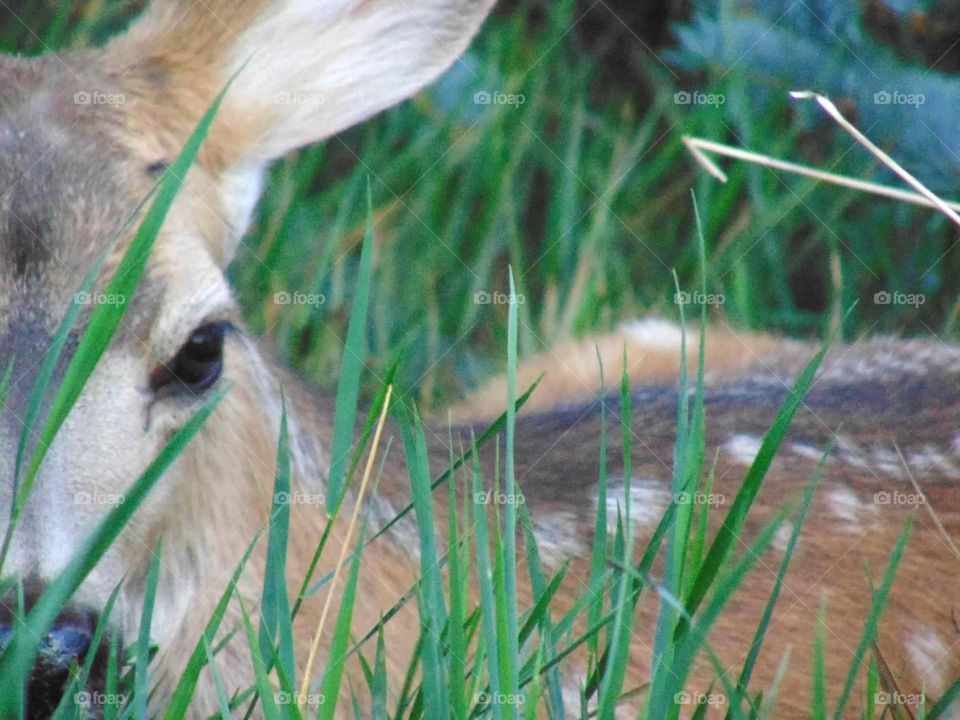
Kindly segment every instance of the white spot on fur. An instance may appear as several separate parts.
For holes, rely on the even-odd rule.
[[[733,457],[734,461],[747,466],[752,465],[756,458],[762,444],[762,439],[752,435],[738,434],[730,437],[722,448]]]
[[[555,566],[574,556],[581,555],[586,549],[583,539],[578,531],[577,515],[570,511],[553,511],[537,514],[533,519],[533,529],[539,550],[546,564]]]
[[[865,458],[860,447],[850,439],[839,435],[837,439],[835,453],[842,462],[862,470],[869,473],[871,469],[870,463]]]
[[[789,449],[792,453],[801,457],[818,463],[824,456],[825,448],[821,448],[808,444],[798,442],[790,443]]]
[[[878,507],[870,505],[865,505],[851,489],[846,487],[837,487],[827,492],[826,496],[829,509],[837,518],[852,525],[859,530],[861,522],[865,513],[876,513]]]
[[[935,471],[942,473],[949,477],[956,478],[960,475],[960,469],[946,456],[935,447],[928,445],[920,451],[906,453],[906,459],[908,464],[913,472],[921,475]]]
[[[917,631],[908,631],[905,640],[905,644],[910,661],[916,671],[920,676],[921,684],[931,696],[939,696],[944,689],[943,660],[949,654],[949,649],[938,635],[932,628],[925,627]]]
[[[671,493],[662,483],[651,480],[639,480],[634,478],[631,484],[630,500],[631,498],[630,515],[634,525],[643,528],[654,528],[666,512],[671,500]],[[626,513],[624,485],[620,483],[611,483],[607,490],[606,507],[608,519],[608,529],[611,534],[615,532],[618,513]]]
[[[680,328],[675,324],[656,318],[648,318],[627,323],[621,326],[621,331],[631,339],[644,346],[650,348],[673,350],[680,348],[682,341],[682,333]]]
[[[882,446],[875,446],[870,449],[870,464],[874,472],[880,473],[897,480],[906,480],[906,474],[899,456],[894,449]]]
[[[786,522],[780,526],[773,537],[772,544],[773,548],[782,554],[785,553],[788,547],[790,539],[794,530],[794,525],[790,522]]]

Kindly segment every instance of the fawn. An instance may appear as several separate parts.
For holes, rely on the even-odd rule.
[[[417,92],[458,58],[490,10],[493,0],[154,0],[131,29],[102,49],[61,56],[0,59],[0,367],[15,366],[0,424],[0,469],[11,479],[24,406],[42,357],[82,278],[177,153],[218,92],[234,79],[197,162],[186,178],[117,335],[46,456],[15,532],[3,577],[24,579],[27,605],[64,567],[110,504],[77,501],[76,497],[120,497],[215,384],[230,380],[231,390],[50,629],[49,640],[61,653],[35,671],[28,689],[28,714],[39,718],[54,708],[71,662],[86,657],[95,623],[113,589],[122,582],[110,631],[128,643],[137,635],[150,553],[161,536],[164,546],[151,636],[158,645],[153,702],[161,709],[243,551],[269,518],[283,387],[297,492],[323,494],[335,403],[273,363],[244,329],[223,272],[249,224],[268,163],[294,149],[330,136]],[[881,499],[914,492],[908,476],[915,476],[943,528],[920,512],[876,641],[902,692],[940,696],[960,673],[951,577],[957,559],[948,538],[957,533],[960,351],[939,342],[878,340],[830,350],[762,490],[746,527],[752,534],[805,485],[825,450],[834,444],[754,677],[757,688],[770,687],[785,649],[793,649],[779,696],[777,717],[803,716],[810,706],[813,632],[821,595],[826,595],[827,694],[838,694],[871,602],[869,568],[880,573],[913,506]],[[556,604],[569,607],[587,576],[596,502],[599,423],[593,340],[530,361],[520,369],[521,384],[543,370],[547,377],[517,423],[516,467],[548,565],[573,562]],[[712,329],[707,334],[707,440],[718,493],[733,497],[794,377],[817,349],[806,344]],[[681,331],[665,322],[643,321],[597,341],[606,368],[617,369],[625,345],[634,389],[631,491],[637,540],[644,543],[669,505]],[[416,533],[403,522],[365,553],[354,624],[367,628],[416,582]],[[736,596],[710,637],[730,668],[739,668],[769,594],[788,532]],[[318,506],[294,505],[288,575],[294,588],[306,571],[327,516]],[[641,687],[651,674],[650,640],[658,601],[652,592],[639,605],[626,687]],[[377,515],[387,520],[410,500],[405,463],[393,452],[374,500]],[[216,661],[229,693],[251,685],[249,651],[241,633],[225,644]],[[420,626],[412,617],[388,623],[388,666],[394,677],[403,670]],[[463,428],[500,411],[506,399],[500,382],[456,409]],[[255,608],[266,562],[259,545],[237,590]],[[618,435],[609,432],[612,513],[625,488]],[[217,711],[215,683],[204,673],[190,711],[198,718]],[[317,625],[320,604],[308,598],[295,622],[297,637],[308,638]],[[434,470],[449,462],[448,432],[427,432]],[[574,663],[564,671],[573,708],[584,669]],[[705,663],[688,685],[704,690],[715,680],[714,669]],[[100,281],[110,277],[126,244],[112,248]],[[5,599],[0,636],[9,635],[15,603]],[[223,625],[236,628],[242,617],[234,601]],[[445,537],[443,503],[438,503],[438,536]],[[10,483],[2,484],[0,503],[12,503]],[[346,539],[338,525],[331,546]]]

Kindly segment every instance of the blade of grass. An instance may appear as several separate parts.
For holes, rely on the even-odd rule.
[[[501,692],[500,669],[498,664],[496,606],[493,582],[493,570],[491,566],[487,506],[478,500],[475,512],[477,574],[480,593],[480,600],[482,623],[482,637],[487,651],[486,655],[490,688],[494,696]],[[472,450],[473,490],[474,498],[486,497],[482,482],[475,437],[471,436]],[[504,710],[500,704],[492,704],[492,715],[497,720],[502,720]]]
[[[240,578],[253,551],[261,536],[262,531],[258,531],[235,570],[206,625],[202,638],[197,643],[181,675],[180,681],[172,694],[164,714],[166,720],[181,718],[186,714],[200,677],[200,673],[205,663],[209,662],[204,643],[208,638],[215,637]]]
[[[439,716],[449,717],[448,683],[441,660],[440,633],[447,620],[447,613],[443,598],[443,588],[438,559],[428,458],[424,434],[414,410],[414,417],[410,420],[402,413],[398,415],[405,449],[419,539],[421,578],[419,597],[421,623],[425,630],[421,661],[423,677],[422,686],[425,705]]]
[[[107,287],[106,294],[120,298],[118,304],[97,304],[55,396],[48,416],[42,430],[20,494],[17,499],[17,507],[21,509],[48,449],[113,337],[137,288],[155,241],[170,209],[207,135],[233,79],[231,78],[207,110],[187,141],[177,158],[162,176],[152,204]]]
[[[834,442],[830,441],[807,487],[799,510],[794,522],[790,537],[777,573],[775,583],[754,635],[738,681],[737,686],[742,692],[746,692],[770,622],[788,569],[810,506],[816,490],[825,470],[826,464],[833,450]]]
[[[393,388],[389,385],[384,401],[373,442],[348,528],[336,566],[331,586],[328,592],[318,625],[311,644],[299,695],[300,699],[306,696],[308,691],[313,664],[336,588],[338,578],[346,561],[346,557],[351,541],[353,532],[356,527],[363,502],[374,464],[387,414],[389,410]]]
[[[288,447],[287,417],[285,399],[281,392],[281,420],[277,451],[274,491],[269,527],[266,567],[261,601],[260,648],[266,667],[272,667],[279,659],[279,669],[286,678],[293,679],[296,672],[291,614],[286,581],[287,553],[290,528],[290,457]],[[274,659],[273,648],[279,638],[279,655]],[[293,687],[283,687],[284,692],[293,692]]]
[[[782,406],[771,428],[764,437],[761,447],[742,484],[740,489],[699,570],[692,589],[685,602],[688,613],[693,616],[721,569],[743,526],[750,508],[795,415],[812,383],[816,372],[827,351],[826,344],[803,370],[797,379]],[[682,619],[677,627],[675,638],[680,639],[688,627]]]
[[[834,720],[841,720],[850,695],[865,652],[870,643],[876,639],[878,621],[888,597],[913,524],[913,515],[911,515],[905,524],[891,555],[887,568],[880,586],[873,594],[871,609],[858,644],[842,691],[838,700],[834,716]]]
[[[134,688],[134,711],[138,717],[147,717],[147,709],[151,628],[162,553],[162,539],[157,542],[153,551],[145,588],[140,627],[136,647],[135,683]]]
[[[214,654],[209,641],[208,637],[205,632],[201,637],[200,646],[202,647],[206,664],[210,669],[214,684],[219,707],[222,718],[229,718],[233,716],[230,709],[230,702],[226,692],[222,677],[216,666],[214,658]]]
[[[0,692],[0,716],[9,715],[17,705],[18,688],[23,687],[38,651],[36,639],[45,636],[61,608],[83,581],[122,530],[158,480],[194,437],[226,393],[226,386],[220,386],[204,403],[185,425],[174,433],[170,440],[144,473],[131,486],[125,494],[125,500],[113,508],[81,546],[80,550],[61,575],[49,585],[27,617],[24,632],[16,633],[0,658],[0,677],[5,678]]]
[[[368,178],[367,193],[367,229],[363,240],[349,325],[338,380],[327,490],[327,512],[332,515],[343,500],[346,465],[350,457],[357,412],[361,376],[365,357],[365,342],[372,268],[373,216],[370,183]]]
[[[330,720],[334,717],[343,677],[350,640],[350,630],[356,599],[357,586],[362,555],[363,542],[367,523],[365,518],[360,528],[356,549],[345,588],[340,601],[340,607],[335,625],[333,637],[328,652],[328,660],[321,687],[321,701],[317,714],[318,720]]]

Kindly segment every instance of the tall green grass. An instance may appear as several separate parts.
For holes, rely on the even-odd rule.
[[[873,290],[857,262],[904,289],[917,279],[883,239],[922,218],[919,211],[876,209],[847,194],[801,186],[802,205],[771,176],[739,168],[724,188],[696,178],[679,144],[679,131],[721,135],[730,128],[714,108],[679,108],[671,99],[679,85],[652,61],[644,69],[655,90],[642,102],[595,102],[596,63],[567,38],[575,5],[560,0],[535,33],[523,12],[494,19],[462,66],[433,90],[376,121],[277,165],[254,232],[233,273],[255,329],[273,325],[285,357],[315,377],[338,380],[329,528],[316,548],[316,557],[336,551],[326,544],[386,396],[376,377],[385,375],[402,389],[394,414],[400,424],[412,495],[410,508],[418,528],[421,574],[408,596],[364,635],[351,635],[351,616],[365,549],[387,529],[362,526],[351,553],[321,685],[320,718],[340,712],[396,718],[612,717],[623,702],[636,703],[643,718],[673,718],[685,712],[676,699],[697,659],[719,664],[708,633],[787,517],[795,523],[765,614],[752,633],[755,647],[733,682],[718,672],[717,686],[730,701],[727,717],[776,717],[777,683],[758,689],[750,679],[820,475],[818,469],[800,499],[760,530],[739,557],[734,551],[751,507],[823,353],[798,378],[716,535],[709,536],[712,509],[673,503],[644,547],[635,547],[629,488],[613,528],[608,524],[606,443],[597,459],[598,498],[588,585],[570,609],[555,615],[556,597],[567,568],[547,572],[527,512],[473,503],[474,494],[501,483],[507,494],[521,492],[513,465],[517,410],[531,390],[515,386],[517,358],[563,336],[604,328],[645,308],[674,313],[670,300],[678,286],[722,291],[729,300],[724,317],[744,327],[774,327],[809,333],[827,325],[833,305],[813,310],[798,307],[788,275],[820,250],[848,281],[832,288],[831,303]],[[223,714],[303,718],[299,705],[278,700],[297,692],[292,621],[305,600],[314,602],[334,578],[306,576],[295,599],[282,580],[290,532],[289,509],[274,503],[269,525],[254,537],[196,643],[169,704],[154,710],[169,720],[185,716],[202,672],[212,672]],[[212,394],[87,542],[83,551],[20,624],[0,659],[0,716],[21,715],[24,682],[36,652],[36,642],[163,472],[195,435],[228,388]],[[427,408],[501,367],[509,378],[504,414],[437,478],[431,477],[415,399]],[[19,9],[40,32],[33,35],[11,25],[0,28],[0,46],[28,50],[44,45],[83,47],[126,24],[135,2],[62,3],[51,16],[42,2],[27,0]],[[38,423],[41,395],[57,397],[33,456],[22,442],[17,477],[26,469],[13,509],[15,519],[49,444],[120,321],[103,305],[62,385],[51,388],[52,364],[41,374],[29,419]],[[243,626],[229,629],[248,644],[253,685],[234,694],[216,674],[214,641],[254,545],[266,538],[270,568],[257,605],[245,605]],[[674,496],[697,489],[705,472],[703,355],[692,390],[682,362],[672,482]],[[106,691],[126,695],[126,706],[105,708],[106,717],[145,717],[152,677],[150,637],[144,629],[126,655],[112,641]],[[868,652],[910,527],[905,528],[879,586],[843,694],[831,711],[822,692],[811,697],[811,716],[845,716],[858,678],[866,671],[868,708],[878,677]],[[162,184],[114,282],[130,297],[164,212],[213,115],[208,116]],[[657,663],[646,686],[624,687],[634,611],[645,594],[656,594],[660,608],[651,636]],[[384,629],[406,602],[417,605],[422,631],[400,686],[386,674]],[[772,116],[736,119],[744,139],[776,138],[769,150],[791,156],[801,142],[796,127]],[[619,402],[627,483],[631,458],[631,396],[622,378],[620,395],[603,400],[600,414]],[[578,652],[588,657],[577,708],[566,707],[561,679]],[[869,308],[852,316],[844,332],[905,321],[896,308]],[[324,304],[281,313],[268,299],[290,289],[324,294]],[[868,219],[874,234],[857,227],[850,255],[810,215],[828,218],[841,233]],[[70,718],[83,714],[71,699],[90,674],[90,662],[78,668],[56,716]],[[285,423],[279,440],[275,492],[287,492],[291,482]],[[525,95],[520,106],[479,106],[473,93],[495,90]],[[446,488],[449,512],[460,517],[440,536],[434,516],[437,487]],[[504,477],[484,477],[477,455],[482,448],[503,453]],[[146,588],[145,618],[149,618],[157,586],[158,545]],[[526,573],[534,593],[530,608],[519,605],[516,592]],[[732,74],[722,86],[742,103],[745,78]],[[498,307],[476,299],[508,287],[510,302]],[[941,716],[960,688],[957,684],[925,716]],[[932,220],[921,227],[923,238],[943,239],[943,226]],[[686,200],[689,185],[697,184],[701,207],[691,214]],[[362,434],[353,433],[365,399],[373,399]],[[348,663],[359,663],[365,688],[343,671]],[[816,688],[824,685],[822,661],[810,668]],[[785,239],[803,238],[795,257],[787,255]],[[945,278],[931,292],[942,301],[951,287]],[[60,346],[75,318],[68,315],[57,338]],[[697,244],[677,242],[701,225]],[[104,637],[112,599],[96,632]],[[470,601],[471,577],[480,591],[475,606]],[[664,558],[662,577],[652,574],[656,558]]]

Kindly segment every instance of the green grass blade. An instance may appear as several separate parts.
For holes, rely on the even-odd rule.
[[[440,633],[447,620],[435,532],[432,495],[426,441],[417,416],[410,420],[399,413],[401,430],[405,448],[419,538],[421,571],[420,606],[421,621],[426,631],[422,655],[423,677],[422,686],[427,706],[444,718],[449,715],[448,681],[441,660]]]
[[[373,680],[371,686],[371,720],[387,720],[387,677],[383,628],[381,624],[377,637]]]
[[[466,720],[468,704],[465,684],[460,680],[466,677],[467,667],[467,648],[464,628],[467,600],[467,588],[469,567],[468,562],[469,556],[465,554],[457,520],[457,492],[456,473],[451,471],[447,487],[448,499],[447,515],[448,521],[448,580],[450,613],[447,625],[449,642],[448,669],[447,676],[450,680],[451,719],[456,720]],[[453,454],[453,444],[451,440],[450,462],[452,467],[454,461]]]
[[[479,436],[469,450],[462,454],[453,467],[447,470],[431,484],[431,492],[446,482],[450,473],[458,469],[468,462],[476,451],[497,436],[506,424],[506,412],[504,412]],[[411,502],[403,508],[388,522],[368,540],[368,545],[378,539],[392,528],[414,509],[414,504]],[[534,392],[542,379],[542,374],[516,402],[515,406],[518,411]]]
[[[812,383],[816,372],[828,349],[825,345],[800,374],[782,406],[772,426],[764,437],[761,447],[743,482],[741,487],[699,570],[691,592],[687,597],[685,605],[689,614],[694,614],[720,571],[736,539],[740,534],[750,508],[796,413]],[[679,637],[685,632],[687,624],[682,619],[675,634]]]
[[[598,716],[602,720],[613,720],[618,699],[623,689],[633,632],[634,605],[630,578],[625,574],[618,581],[615,601],[616,617],[609,635],[610,639],[607,650],[609,660],[601,679]],[[618,533],[624,537],[618,544],[621,549],[613,555],[624,568],[632,567],[633,524],[631,507],[632,414],[632,404],[625,352],[621,382],[621,394],[620,413],[623,449],[623,459],[625,523],[618,526]]]
[[[226,386],[214,392],[184,426],[174,433],[170,440],[143,474],[131,486],[125,494],[125,502],[114,507],[86,540],[64,572],[52,582],[26,618],[26,627],[23,632],[16,633],[0,658],[0,677],[5,678],[0,692],[0,716],[10,715],[17,706],[19,694],[33,665],[38,650],[36,639],[45,636],[62,607],[80,585],[122,530],[158,480],[198,432],[225,394]]]
[[[248,547],[221,596],[204,630],[203,637],[198,641],[164,712],[165,720],[175,720],[186,715],[203,667],[209,661],[203,642],[215,636],[218,631],[240,578],[261,535],[259,531]]]
[[[498,660],[496,605],[493,580],[494,574],[491,566],[487,506],[479,501],[475,509],[475,528],[477,568],[482,622],[482,638],[487,651],[486,655],[490,690],[495,696],[501,692],[500,680],[501,676]],[[481,475],[476,444],[476,439],[472,437],[473,481],[473,491],[475,499],[485,495]],[[492,715],[497,720],[503,720],[503,707],[499,704],[492,704]]]
[[[275,695],[269,678],[268,671],[261,654],[258,649],[259,642],[250,617],[240,594],[237,594],[237,600],[240,608],[255,677],[255,687],[259,696],[264,718],[268,720],[279,720],[280,716],[278,709]],[[292,707],[295,711],[296,705],[289,697],[284,695],[278,699],[289,701],[281,705],[289,712]]]
[[[749,685],[754,667],[758,657],[777,602],[807,514],[833,448],[834,443],[830,442],[821,459],[805,492],[801,505],[794,522],[790,537],[777,573],[775,583],[754,635],[737,684],[740,691],[745,692]]]
[[[849,698],[865,652],[870,643],[876,640],[879,617],[884,608],[909,536],[913,522],[912,514],[905,524],[892,553],[880,586],[873,594],[871,609],[858,644],[842,691],[838,701],[834,716],[834,720],[841,720]]]
[[[607,563],[608,529],[607,516],[608,463],[607,454],[607,405],[602,357],[596,348],[600,375],[600,436],[597,505],[590,571],[590,586],[598,589],[591,597],[587,613],[587,625],[594,625],[602,614],[604,605],[604,586],[595,582],[603,574]],[[595,637],[588,644],[589,658],[595,658],[599,645],[599,637]]]
[[[328,658],[321,686],[321,695],[323,702],[319,704],[317,716],[318,720],[331,720],[335,714],[350,644],[350,631],[356,599],[356,594],[364,539],[366,532],[366,516],[361,527],[347,582],[342,594],[334,632],[328,652]]]
[[[373,221],[372,199],[368,179],[367,204],[367,229],[363,239],[357,279],[354,292],[353,302],[337,388],[332,442],[327,487],[327,512],[334,515],[343,498],[347,463],[351,455],[352,441],[356,419],[361,377],[366,355],[365,345],[372,269]]]
[[[181,186],[189,171],[230,86],[231,79],[209,107],[172,165],[168,168],[160,182],[154,200],[130,245],[107,287],[106,294],[121,298],[118,304],[99,304],[93,311],[87,328],[66,371],[64,378],[55,396],[47,419],[40,433],[37,446],[16,502],[18,515],[28,495],[40,466],[56,434],[68,415],[113,337],[135,293],[156,239]]]
[[[509,271],[508,337],[507,350],[507,406],[505,458],[505,489],[507,502],[504,511],[504,529],[502,534],[504,558],[503,566],[505,617],[507,644],[502,650],[508,661],[505,678],[509,681],[504,690],[515,698],[519,695],[519,670],[517,666],[519,655],[518,635],[519,631],[517,604],[517,577],[516,531],[517,525],[516,500],[520,495],[517,483],[514,463],[517,383],[516,379],[517,365],[518,306],[516,288],[512,267]],[[515,706],[511,705],[511,716],[515,716]]]
[[[71,303],[52,339],[27,402],[26,411],[23,416],[14,469],[14,496],[17,496],[24,458],[43,399],[46,395],[64,347],[75,324],[83,305],[76,301]],[[81,284],[78,294],[91,292],[108,254],[109,246],[101,254]],[[5,559],[6,553],[0,554],[0,558]],[[13,504],[11,511],[17,506]]]
[[[290,528],[290,457],[288,447],[287,417],[285,399],[281,396],[281,421],[277,452],[274,491],[270,518],[265,575],[261,601],[260,648],[266,666],[271,667],[279,659],[279,669],[284,676],[292,681],[296,672],[291,613],[287,589],[286,569],[287,563],[287,551]],[[273,648],[279,640],[279,658],[274,658]],[[284,692],[293,692],[293,687],[283,687]]]
[[[134,711],[138,717],[147,718],[147,710],[150,652],[150,634],[158,582],[160,565],[162,554],[162,538],[156,545],[153,551],[145,589],[140,627],[136,645],[135,685],[134,698]]]
[[[205,632],[201,637],[200,646],[202,647],[206,664],[209,668],[215,687],[221,718],[229,718],[233,716],[230,709],[230,703],[222,677],[217,668],[215,663],[214,654],[209,641],[208,637]],[[179,716],[183,717],[185,713]]]

